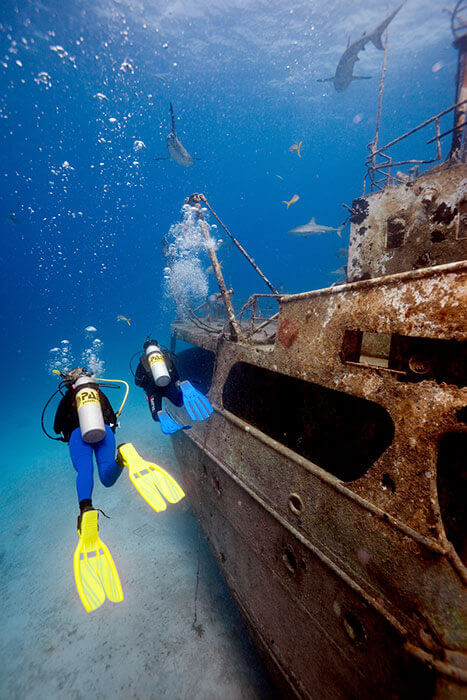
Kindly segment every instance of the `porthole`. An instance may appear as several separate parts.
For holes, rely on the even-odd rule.
[[[349,638],[355,645],[360,646],[366,641],[366,635],[365,630],[362,624],[355,614],[351,612],[345,612],[343,619],[343,623],[346,633]]]
[[[304,508],[303,502],[300,496],[296,493],[292,493],[289,497],[288,502],[289,507],[292,512],[298,515],[301,514]]]
[[[297,567],[297,563],[292,547],[286,547],[282,555],[282,560],[284,564],[287,569],[291,574],[295,574]]]

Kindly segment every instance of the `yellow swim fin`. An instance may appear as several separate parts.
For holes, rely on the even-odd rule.
[[[186,496],[184,492],[176,481],[169,473],[159,466],[153,463],[147,461],[142,458],[131,443],[126,443],[119,446],[117,452],[117,463],[122,467],[126,466],[128,468],[130,480],[143,498],[156,512],[160,512],[166,509],[166,504],[164,498],[170,503],[176,503]]]
[[[79,542],[74,554],[74,572],[77,589],[82,602],[87,612],[91,612],[101,606],[106,597],[113,602],[123,602],[123,593],[118,573],[108,548],[100,539],[98,535],[98,511],[93,509],[83,512],[79,528]]]

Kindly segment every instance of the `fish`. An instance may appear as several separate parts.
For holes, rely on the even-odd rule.
[[[335,254],[336,257],[339,258],[347,258],[348,254],[348,248],[346,247],[341,247],[343,248],[339,248]]]
[[[331,275],[335,275],[340,277],[341,276],[345,276],[346,274],[346,266],[342,266],[328,273]]]
[[[131,326],[131,322],[130,324],[131,319],[119,314],[117,317],[117,321],[124,321],[130,326]]]
[[[13,225],[19,225],[20,221],[16,213],[12,210],[5,216],[5,217],[8,222]]]
[[[166,143],[170,158],[164,157],[155,158],[155,160],[172,160],[184,167],[190,167],[194,165],[194,159],[188,152],[177,137],[174,113],[172,104],[170,101],[170,109],[172,125],[172,131],[167,135]]]
[[[97,99],[102,102],[102,101],[106,100],[109,101],[107,96],[103,93],[98,92],[92,96],[96,99]]]
[[[295,194],[294,194],[291,199],[292,200],[287,201],[285,200],[282,201],[287,205],[287,211],[291,204],[292,204],[296,203],[299,199],[300,198],[299,195]]]
[[[311,217],[313,218],[306,224],[297,227],[288,231],[289,234],[305,236],[316,234],[323,234],[331,232],[336,232],[340,239],[341,237],[341,232],[344,227],[344,224],[337,228],[324,225],[316,224],[315,217]]]
[[[293,153],[296,152],[299,158],[301,158],[301,154],[300,150],[303,142],[301,141],[297,144],[292,144],[289,148],[289,152]]]
[[[395,10],[370,33],[364,33],[356,40],[350,44],[350,38],[347,48],[339,60],[334,76],[327,78],[316,80],[319,82],[333,82],[336,92],[344,92],[353,80],[363,80],[370,79],[372,76],[357,76],[353,75],[353,70],[355,63],[359,60],[358,53],[365,49],[366,44],[370,42],[379,50],[383,50],[382,35],[392,20],[400,10],[404,3],[403,3]]]

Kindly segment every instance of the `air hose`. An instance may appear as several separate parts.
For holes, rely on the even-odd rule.
[[[44,418],[46,410],[53,398],[59,393],[63,396],[62,389],[65,382],[60,382],[59,387],[50,397],[45,404],[41,414],[41,426],[43,431],[46,436],[53,440],[59,441],[63,441],[63,437],[54,437],[48,433],[45,427]]]
[[[116,413],[117,420],[120,416],[127,399],[129,391],[129,386],[127,382],[123,380],[106,379],[95,377],[95,380],[99,382],[116,383],[123,384],[126,388],[124,397],[119,409]]]

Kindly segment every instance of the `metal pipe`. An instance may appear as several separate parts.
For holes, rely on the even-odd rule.
[[[373,155],[379,155],[383,151],[428,125],[430,123],[441,117],[464,104],[467,104],[467,99],[464,99],[459,102],[446,109],[410,130],[387,144],[376,151]],[[371,155],[367,157],[367,162],[371,162]]]
[[[434,142],[435,141],[439,138],[440,139],[446,136],[459,129],[460,129],[467,124],[467,120],[461,124],[450,129],[442,133],[438,136],[436,136],[426,142],[427,145]]]
[[[206,247],[213,269],[226,310],[230,328],[230,336],[231,340],[238,341],[244,339],[240,326],[236,320],[234,311],[229,292],[226,286],[214,248],[214,242],[210,235],[209,228],[201,211],[201,202],[206,200],[203,194],[193,194],[185,200],[188,205],[198,208],[198,215],[201,228],[206,243]]]
[[[384,55],[383,58],[380,82],[379,91],[376,122],[374,139],[371,145],[372,160],[372,164],[374,167],[379,135],[379,131],[381,116],[385,74],[386,70],[386,66],[388,45],[388,28],[386,28],[385,37]]]
[[[454,117],[454,128],[452,141],[448,159],[459,159],[464,162],[465,154],[465,145],[463,124],[465,123],[467,114],[467,33],[455,39],[454,45],[458,50],[458,65],[456,79],[456,101],[458,105],[455,110]]]
[[[278,312],[272,316],[264,322],[254,329],[252,335],[256,334],[257,332],[261,330],[279,317],[279,312]]]
[[[259,275],[271,290],[275,294],[279,294],[272,284],[267,278],[247,252],[239,242],[228,229],[225,225],[220,219],[211,207],[208,202],[206,198],[203,194],[197,195],[199,196],[216,219],[234,243]]]

